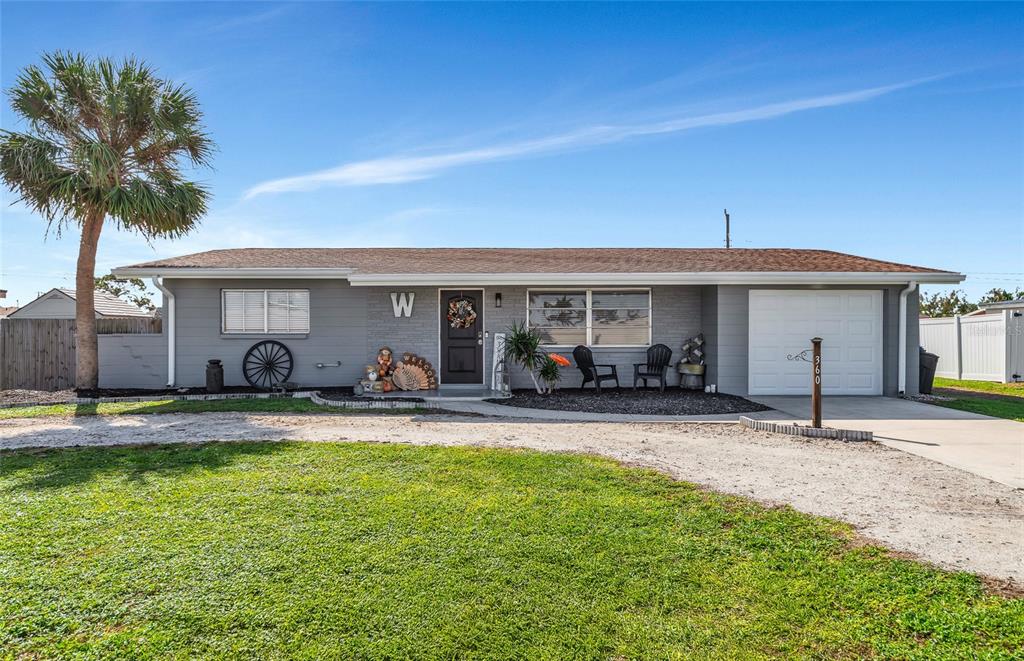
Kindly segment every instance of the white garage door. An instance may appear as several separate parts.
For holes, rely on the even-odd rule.
[[[808,394],[811,389],[811,366],[809,362],[788,359],[811,347],[810,338],[817,336],[822,338],[822,393],[836,395],[880,395],[882,391],[882,292],[853,290],[800,291],[796,290],[751,290],[749,294],[749,341],[748,388],[751,395],[785,395]]]

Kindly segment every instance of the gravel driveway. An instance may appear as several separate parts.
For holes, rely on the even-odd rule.
[[[865,536],[944,567],[978,573],[1013,582],[1018,588],[1024,584],[1024,492],[952,468],[875,444],[814,440],[742,430],[734,425],[660,423],[559,423],[450,415],[388,416],[318,415],[274,415],[223,413],[0,420],[0,448],[114,445],[225,440],[281,440],[401,442],[423,444],[525,447],[550,451],[575,451],[599,454],[631,464],[656,468],[677,477],[712,489],[850,522]]]

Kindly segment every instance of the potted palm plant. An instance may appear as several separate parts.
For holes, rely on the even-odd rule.
[[[505,358],[507,362],[518,365],[529,374],[538,394],[547,394],[553,391],[559,377],[559,364],[550,356],[540,350],[542,339],[538,332],[529,328],[525,322],[515,322],[506,330],[505,345]],[[544,381],[544,387],[540,384]]]

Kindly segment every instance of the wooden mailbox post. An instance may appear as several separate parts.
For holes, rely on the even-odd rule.
[[[812,373],[813,377],[812,388],[812,426],[815,428],[821,428],[822,424],[821,370],[821,348],[822,338],[816,337],[812,339]]]

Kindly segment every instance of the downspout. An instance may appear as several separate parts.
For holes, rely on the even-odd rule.
[[[157,289],[163,294],[166,305],[167,315],[166,326],[168,340],[167,361],[168,359],[167,372],[167,387],[173,387],[175,383],[175,366],[176,362],[175,349],[176,345],[175,340],[176,319],[175,308],[175,297],[173,293],[163,285],[161,278],[155,277],[151,281]]]
[[[915,291],[918,285],[917,281],[910,281],[907,286],[900,293],[899,303],[898,338],[898,395],[903,396],[906,391],[907,347],[907,298],[909,294]]]

